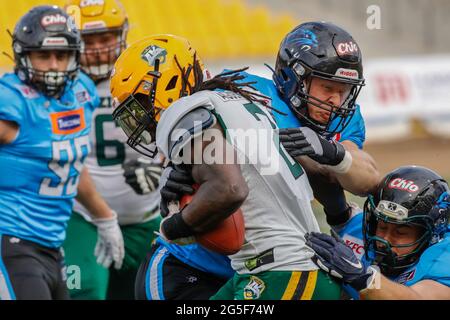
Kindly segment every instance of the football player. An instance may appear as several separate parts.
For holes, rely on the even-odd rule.
[[[8,73],[0,78],[0,172],[2,177],[0,184],[0,299],[68,299],[64,261],[60,248],[65,237],[66,227],[72,208],[72,202],[75,197],[90,211],[98,231],[96,254],[100,259],[120,265],[123,258],[123,241],[116,216],[98,194],[83,163],[90,149],[89,134],[92,115],[99,102],[94,85],[90,79],[79,73],[80,35],[73,20],[56,6],[37,6],[26,13],[16,25],[13,35],[13,47],[15,62],[14,73]]]
[[[74,212],[69,223],[67,237],[64,246],[68,265],[79,265],[83,271],[81,281],[81,288],[70,290],[71,297],[77,299],[134,299],[134,282],[138,268],[150,247],[155,231],[159,230],[160,217],[159,212],[159,195],[157,191],[162,166],[157,160],[151,161],[143,158],[125,143],[126,137],[122,130],[116,126],[112,117],[112,110],[109,86],[109,77],[116,60],[125,47],[128,28],[128,19],[122,4],[116,0],[106,0],[101,2],[89,2],[77,0],[69,0],[66,9],[77,8],[83,47],[81,54],[81,68],[96,84],[101,103],[92,116],[92,130],[90,134],[93,149],[86,159],[86,165],[98,191],[117,215],[124,239],[125,257],[121,269],[109,268],[109,263],[97,264],[93,251],[97,231],[90,221],[87,209],[79,202],[74,202]],[[134,175],[133,188],[125,183],[124,174]]]
[[[281,43],[272,80],[242,72],[242,82],[249,82],[259,92],[270,98],[273,118],[280,129],[280,140],[292,157],[296,158],[305,169],[317,200],[323,205],[327,220],[330,225],[337,225],[347,220],[352,208],[346,201],[344,189],[358,195],[364,196],[374,189],[381,178],[372,157],[362,150],[365,139],[365,124],[356,100],[364,83],[361,51],[356,42],[349,33],[334,24],[322,22],[309,22],[300,25],[287,34]],[[163,191],[162,210],[166,207],[165,203],[180,197],[181,192],[176,190],[176,181],[172,181]]]
[[[450,229],[448,225],[450,213],[450,198],[448,184],[441,176],[429,169],[417,166],[403,166],[387,174],[374,194],[369,196],[365,203],[363,212],[357,212],[345,223],[335,228],[333,236],[313,233],[309,236],[308,245],[316,251],[317,262],[320,267],[350,286],[353,298],[370,299],[450,299]],[[360,244],[364,249],[360,250]]]
[[[202,80],[202,65],[193,49],[185,39],[167,35],[155,35],[134,44],[123,53],[116,63],[111,82],[111,92],[116,102],[114,117],[129,137],[128,143],[150,157],[157,152],[150,145],[155,140],[159,150],[171,161],[190,164],[189,153],[191,145],[194,151],[199,147],[202,152],[212,145],[222,158],[221,146],[232,145],[232,160],[242,154],[249,159],[255,150],[249,150],[243,139],[239,139],[239,132],[244,129],[267,132],[269,139],[264,141],[274,152],[264,160],[277,167],[275,171],[265,174],[263,160],[243,164],[233,161],[222,164],[216,162],[210,163],[202,156],[199,162],[192,164],[192,174],[194,181],[200,185],[191,203],[179,212],[173,212],[163,219],[160,229],[161,235],[159,245],[153,248],[153,254],[148,256],[140,271],[137,281],[138,297],[152,299],[171,298],[184,282],[209,281],[202,274],[197,278],[181,272],[179,262],[168,261],[170,246],[192,236],[212,229],[222,220],[240,207],[243,211],[246,228],[246,242],[238,253],[231,256],[231,264],[236,273],[213,298],[220,299],[312,299],[339,298],[340,288],[312,263],[309,249],[305,245],[303,235],[309,230],[318,230],[318,225],[311,208],[312,193],[302,167],[292,159],[280,144],[276,132],[277,127],[259,94],[250,92],[235,81],[239,79],[235,72],[224,73],[204,82]],[[204,143],[194,138],[221,132],[212,141]]]
[[[365,124],[356,100],[364,83],[361,51],[356,42],[348,32],[333,24],[324,22],[307,22],[298,26],[286,35],[280,45],[272,81],[249,73],[243,73],[245,82],[255,82],[251,85],[271,99],[271,104],[274,109],[272,114],[280,130],[280,140],[290,155],[299,161],[305,169],[313,189],[315,198],[323,205],[329,225],[340,224],[348,218],[351,208],[346,201],[343,189],[360,196],[365,196],[376,187],[381,178],[372,157],[362,150],[365,139]],[[341,196],[335,197],[337,191]]]

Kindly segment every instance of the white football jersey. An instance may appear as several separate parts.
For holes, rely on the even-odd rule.
[[[241,207],[245,222],[245,243],[239,252],[231,256],[233,269],[240,273],[257,273],[267,270],[304,271],[318,269],[312,261],[313,251],[305,245],[305,233],[314,231],[319,233],[319,227],[311,207],[313,195],[308,179],[302,168],[286,151],[279,143],[277,127],[273,118],[267,108],[258,103],[250,102],[238,94],[228,91],[202,91],[187,97],[183,97],[165,110],[158,125],[156,141],[159,149],[166,156],[170,156],[168,137],[180,119],[189,112],[199,107],[209,109],[215,116],[217,121],[227,135],[227,139],[241,156],[240,167],[249,188],[249,195]]]
[[[94,111],[90,137],[92,145],[91,152],[86,158],[85,163],[94,182],[97,190],[112,209],[117,212],[120,225],[139,223],[145,221],[151,218],[148,214],[153,213],[159,208],[160,195],[158,191],[144,195],[139,195],[125,182],[123,164],[130,160],[136,159],[141,155],[126,144],[127,137],[121,128],[117,126],[112,117],[112,112],[111,97],[109,89],[109,81],[102,81],[97,86],[98,93],[101,99],[101,106]],[[86,209],[79,202],[75,201],[73,210],[83,215],[87,220],[91,220]]]

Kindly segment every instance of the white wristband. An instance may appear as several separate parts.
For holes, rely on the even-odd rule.
[[[338,165],[332,166],[327,166],[329,169],[331,171],[338,174],[344,174],[348,172],[349,171],[352,164],[352,157],[350,153],[351,152],[345,151],[345,154],[343,159]]]
[[[372,272],[372,276],[368,279],[367,290],[380,289],[381,283],[381,274],[379,268],[376,266],[369,266],[368,269]]]

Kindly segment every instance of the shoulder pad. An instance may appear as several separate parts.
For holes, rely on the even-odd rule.
[[[215,125],[216,121],[216,117],[209,110],[200,106],[184,116],[176,125],[172,130],[169,137],[168,144],[169,147],[168,152],[170,159],[175,160],[179,156],[181,151],[184,146],[197,136],[201,135],[203,131],[208,129]]]
[[[0,100],[0,119],[3,120],[14,121],[21,126],[24,114],[24,110],[26,105],[25,98],[20,94],[18,89],[14,89],[4,85],[0,82],[0,97],[3,97]]]
[[[438,282],[447,286],[450,286],[450,272],[448,266],[450,262],[450,236],[448,233],[444,239],[437,243],[427,248],[421,256],[419,261],[416,267],[416,275],[408,285],[411,285],[421,280],[426,279],[430,279]]]
[[[187,143],[207,129],[211,127],[216,123],[216,119],[211,111],[215,109],[210,97],[213,92],[207,91],[202,91],[190,96],[179,99],[163,112],[157,127],[156,138],[156,143],[159,150],[169,159],[173,160],[173,156],[177,156],[180,151]]]
[[[11,97],[15,97],[15,99],[21,99],[18,97],[22,96],[25,99],[35,99],[40,97],[40,93],[30,86],[26,84],[19,80],[19,79],[16,75],[11,73],[7,73],[0,78],[0,85],[3,85],[4,89],[9,92],[7,97],[3,91],[1,96],[3,100],[10,102],[9,99]]]

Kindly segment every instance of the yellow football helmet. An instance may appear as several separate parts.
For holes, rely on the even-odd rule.
[[[180,98],[196,92],[202,83],[204,66],[194,50],[186,39],[172,35],[155,35],[143,39],[133,44],[123,52],[116,62],[112,73],[110,86],[114,108],[113,117],[129,137],[127,143],[137,151],[152,158],[156,153],[156,148],[151,144],[155,141],[156,127],[162,111],[166,109],[174,102]]]
[[[73,16],[80,30],[84,43],[81,52],[81,63],[83,70],[95,80],[107,78],[110,74],[114,63],[126,47],[126,39],[128,31],[128,17],[122,4],[117,0],[66,0],[66,11],[69,15]],[[92,35],[104,34],[106,33],[113,33],[117,37],[113,45],[105,46],[104,43],[109,43],[104,39],[97,40],[98,44],[94,47],[89,47],[89,43],[92,42]]]

